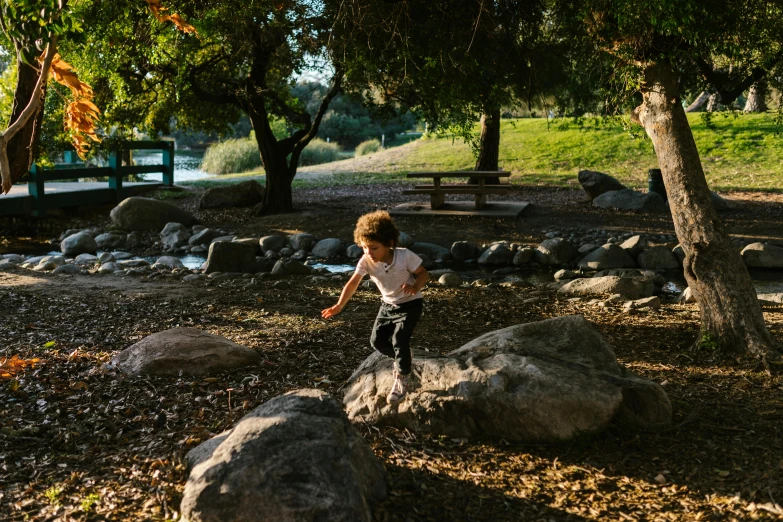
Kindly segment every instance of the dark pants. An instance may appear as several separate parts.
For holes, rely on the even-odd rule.
[[[414,329],[422,314],[423,306],[423,299],[417,299],[397,305],[382,303],[375,321],[370,341],[373,348],[386,356],[394,358],[396,369],[405,376],[411,372],[411,365],[412,353],[410,347],[410,340]]]

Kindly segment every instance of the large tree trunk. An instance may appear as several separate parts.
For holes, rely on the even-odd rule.
[[[292,179],[289,179],[289,168],[287,156],[290,150],[282,150],[281,145],[272,132],[266,112],[263,108],[260,113],[249,110],[248,114],[254,129],[257,143],[266,177],[266,181],[262,201],[254,209],[255,214],[273,214],[293,211],[292,189],[291,185]]]
[[[686,113],[695,112],[701,109],[704,105],[710,98],[710,94],[706,91],[702,91],[699,95],[685,110]]]
[[[484,112],[481,117],[481,123],[480,146],[478,158],[474,170],[479,171],[498,171],[500,135],[500,108],[492,108]],[[485,180],[486,184],[500,184],[499,177],[490,177]],[[477,178],[470,178],[469,183],[478,184]]]
[[[15,181],[27,174],[34,158],[34,151],[41,125],[44,105],[42,102],[36,114],[29,119],[23,128],[10,139],[7,149],[11,175],[11,179]],[[39,77],[39,71],[18,59],[17,82],[15,90],[11,117],[9,125],[17,120],[30,101]]]
[[[767,84],[765,80],[760,80],[750,87],[746,103],[743,110],[744,113],[762,113],[767,111],[766,98],[767,88]]]
[[[781,369],[780,351],[766,328],[756,293],[748,272],[738,252],[729,239],[712,205],[709,191],[693,136],[680,101],[678,82],[670,65],[656,64],[647,67],[642,91],[643,103],[633,114],[643,126],[651,139],[663,174],[677,236],[686,254],[683,274],[701,306],[702,331],[726,350],[745,350],[763,357],[768,369]]]

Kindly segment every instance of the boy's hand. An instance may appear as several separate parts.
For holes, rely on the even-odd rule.
[[[342,307],[338,305],[335,305],[331,307],[323,310],[322,310],[321,314],[324,319],[328,319],[329,318],[337,315],[342,311]]]
[[[401,286],[403,293],[407,295],[415,295],[419,290],[416,289],[414,285],[404,284]]]

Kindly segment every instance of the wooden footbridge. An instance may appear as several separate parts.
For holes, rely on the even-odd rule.
[[[122,143],[110,153],[107,167],[86,167],[80,164],[58,164],[54,169],[46,169],[38,167],[34,164],[25,179],[26,185],[14,185],[8,194],[0,196],[0,215],[27,215],[44,216],[49,209],[72,207],[94,204],[117,203],[130,196],[161,185],[172,186],[174,181],[174,141],[135,141]],[[162,164],[135,166],[122,166],[123,153],[130,150],[160,150],[162,154]],[[124,182],[125,178],[131,174],[162,173],[162,182]],[[95,181],[87,182],[79,180],[107,178],[107,181]],[[70,159],[71,154],[66,154],[66,159]]]

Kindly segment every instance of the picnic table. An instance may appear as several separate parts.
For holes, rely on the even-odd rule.
[[[498,184],[486,185],[486,179],[496,177],[508,177],[512,174],[507,171],[452,171],[448,172],[419,172],[407,174],[407,178],[429,178],[433,179],[433,184],[415,185],[413,189],[404,190],[402,194],[430,194],[431,208],[435,210],[441,208],[445,202],[444,194],[474,194],[476,209],[481,209],[485,207],[487,194],[506,194],[511,188],[511,184]],[[461,183],[453,184],[441,184],[441,178],[478,178],[478,184]]]

